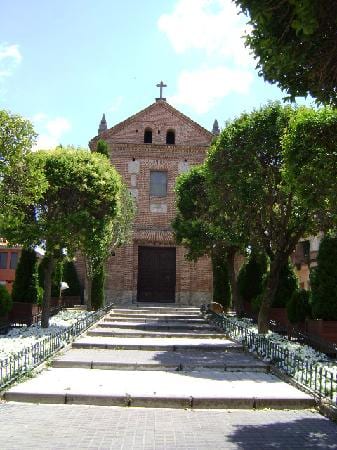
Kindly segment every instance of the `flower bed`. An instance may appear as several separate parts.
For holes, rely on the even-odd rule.
[[[50,319],[50,325],[48,329],[43,329],[38,325],[34,325],[13,329],[5,336],[0,336],[0,389],[12,382],[19,376],[27,372],[41,363],[63,347],[70,343],[79,335],[108,312],[112,305],[109,305],[95,312],[75,311],[62,311]]]
[[[312,348],[306,345],[291,341],[285,337],[273,332],[263,335],[258,334],[257,326],[249,319],[239,319],[235,317],[222,316],[208,311],[202,310],[208,320],[224,331],[226,335],[242,343],[247,350],[255,353],[266,361],[270,362],[275,366],[320,397],[326,397],[337,404],[337,366],[336,361],[329,360],[325,354],[316,351]]]
[[[11,329],[6,335],[0,336],[0,360],[4,360],[9,356],[14,354],[34,344],[46,336],[54,335],[69,327],[81,319],[92,313],[86,311],[76,310],[69,311],[63,310],[50,319],[50,324],[48,328],[43,328],[38,324],[33,324],[29,326],[20,327]]]

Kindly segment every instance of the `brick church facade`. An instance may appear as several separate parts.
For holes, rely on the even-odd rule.
[[[214,135],[171,106],[161,96],[153,104],[124,121],[108,129],[103,115],[98,135],[90,141],[89,146],[94,151],[99,139],[105,140],[108,145],[111,162],[122,176],[136,202],[137,210],[131,243],[115,250],[107,264],[106,293],[107,301],[119,304],[144,303],[172,303],[188,305],[199,305],[212,300],[212,273],[210,260],[206,257],[200,258],[196,263],[185,260],[185,249],[175,243],[171,225],[176,213],[174,189],[176,178],[192,166],[203,162],[208,148]]]

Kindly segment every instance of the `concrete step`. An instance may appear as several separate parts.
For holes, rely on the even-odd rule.
[[[199,314],[190,314],[168,313],[151,313],[141,312],[137,314],[135,313],[130,314],[126,313],[119,312],[115,314],[119,317],[128,318],[137,318],[137,320],[142,319],[166,320],[186,320],[203,319]],[[110,317],[114,317],[115,313],[110,313]]]
[[[242,352],[243,350],[241,345],[225,338],[220,339],[214,338],[205,339],[199,338],[192,339],[186,338],[165,338],[145,337],[141,339],[137,338],[108,337],[94,336],[85,336],[76,340],[72,345],[73,348],[100,349],[136,350],[141,350],[160,351],[164,350],[169,351],[190,350],[207,351],[215,351],[222,352],[229,351]]]
[[[153,313],[151,314],[159,313],[163,313],[168,314],[172,313],[187,314],[200,314],[200,308],[196,307],[163,307],[158,306],[154,307],[139,307],[117,308],[113,308],[112,311],[116,313],[126,313],[130,314],[147,313]]]
[[[12,401],[42,403],[55,403],[128,406],[174,408],[254,408],[300,409],[313,407],[315,402],[312,397],[281,381],[271,374],[251,372],[227,372],[210,369],[204,369],[187,372],[151,371],[129,371],[63,368],[52,368],[44,371],[35,378],[26,381],[6,391],[4,395],[5,400]]]
[[[199,324],[203,324],[208,323],[202,318],[188,318],[190,319],[182,318],[174,318],[172,319],[164,317],[165,318],[158,318],[157,316],[149,317],[144,317],[142,318],[134,315],[124,316],[118,316],[111,314],[106,316],[101,320],[104,321],[124,322],[126,321],[130,323],[135,323],[139,322],[144,323],[165,323],[173,321],[177,323],[185,324],[186,323],[190,324],[192,323]]]
[[[157,330],[161,331],[186,330],[196,331],[205,330],[212,330],[208,323],[186,323],[174,321],[156,322],[144,322],[140,321],[136,322],[121,322],[109,321],[105,320],[96,324],[96,328],[113,328],[124,329],[145,330]]]
[[[165,331],[153,331],[149,330],[143,331],[131,328],[126,329],[112,328],[94,328],[87,331],[88,336],[122,337],[136,337],[140,338],[147,337],[155,337],[170,338],[187,337],[191,339],[200,338],[223,338],[225,334],[210,330],[193,330],[193,332],[188,330],[184,331],[171,331],[173,332]]]
[[[97,349],[71,349],[51,362],[52,367],[99,369],[116,370],[167,370],[188,371],[199,368],[211,368],[226,371],[251,371],[268,372],[270,369],[269,365],[246,354],[235,352],[222,352],[195,350],[165,351],[109,350]]]

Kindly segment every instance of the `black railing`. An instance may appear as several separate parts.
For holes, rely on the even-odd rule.
[[[335,362],[331,361],[324,361],[312,362],[299,357],[296,353],[269,339],[263,335],[258,334],[252,331],[246,326],[235,322],[225,317],[208,310],[202,307],[201,311],[209,321],[224,331],[227,336],[241,342],[244,347],[251,352],[255,353],[262,358],[269,361],[276,367],[287,375],[295,380],[298,384],[303,386],[315,395],[321,398],[326,398],[337,406],[337,366]]]
[[[90,314],[85,317],[80,319],[75,323],[69,327],[55,334],[41,338],[42,339],[30,346],[25,348],[17,353],[12,355],[5,359],[0,361],[0,389],[2,389],[23,374],[27,373],[47,359],[56,352],[70,343],[78,336],[102,317],[112,308],[112,305],[108,305],[103,308]]]

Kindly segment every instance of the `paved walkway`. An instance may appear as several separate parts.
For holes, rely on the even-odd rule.
[[[336,448],[337,426],[310,409],[315,404],[312,398],[270,374],[268,365],[243,352],[241,346],[225,338],[201,319],[196,308],[136,308],[114,310],[73,344],[73,348],[54,359],[50,367],[34,378],[14,386],[5,393],[6,402],[0,404],[0,448],[5,450],[17,448],[58,449],[64,448],[123,449],[276,449]]]

